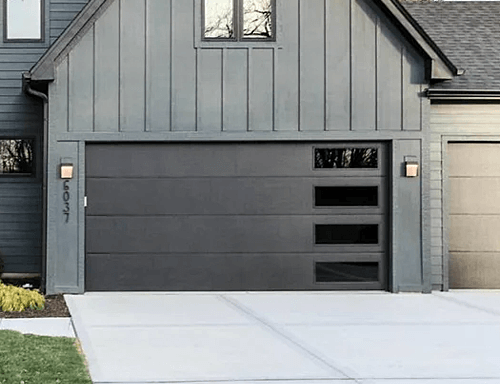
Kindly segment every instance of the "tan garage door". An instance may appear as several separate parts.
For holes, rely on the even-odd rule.
[[[451,143],[449,147],[450,215],[449,249],[450,255],[450,288],[500,288],[500,143]]]

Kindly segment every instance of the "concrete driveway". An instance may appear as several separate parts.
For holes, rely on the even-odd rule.
[[[306,384],[352,383],[375,384],[487,384],[500,383],[500,291],[456,291],[447,293],[419,294],[359,293],[306,293],[96,293],[66,296],[77,334],[81,341],[88,360],[94,383],[177,383]]]

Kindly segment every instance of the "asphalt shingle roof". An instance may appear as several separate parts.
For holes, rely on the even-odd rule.
[[[469,90],[500,90],[500,1],[457,1],[435,2],[411,2],[401,1],[403,5],[443,52],[453,63],[457,68],[466,70],[465,74],[452,80],[436,84],[434,88]]]

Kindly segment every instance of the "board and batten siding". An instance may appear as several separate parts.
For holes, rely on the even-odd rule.
[[[50,96],[57,115],[57,123],[52,126],[52,132],[104,133],[129,132],[197,132],[212,133],[294,131],[308,132],[329,131],[347,132],[352,131],[418,131],[422,129],[422,101],[420,95],[425,80],[424,61],[370,0],[277,0],[277,42],[230,43],[200,41],[201,0],[115,0],[79,40],[58,59],[56,80],[50,87]]]
[[[446,217],[447,209],[444,205],[448,198],[442,194],[446,192],[446,154],[448,141],[500,141],[499,129],[500,123],[500,104],[479,104],[475,103],[467,104],[448,104],[432,103],[431,108],[430,123],[431,131],[430,156],[431,188],[430,192],[431,198],[431,258],[433,275],[432,280],[434,289],[448,288],[448,257],[445,253],[447,249],[446,245],[447,239]]]
[[[2,36],[0,46],[0,139],[17,138],[35,138],[36,173],[35,177],[14,177],[0,174],[0,256],[5,264],[5,273],[41,273],[42,191],[42,155],[43,107],[40,101],[25,95],[22,90],[22,73],[29,71],[45,52],[50,41],[54,41],[73,18],[86,4],[87,0],[48,0],[47,30],[51,33],[46,42],[34,43],[4,42]]]
[[[426,84],[425,60],[371,0],[277,0],[276,41],[226,42],[201,40],[201,0],[108,0],[55,59],[55,80],[49,84],[49,116],[47,270],[48,292],[78,293],[85,291],[85,160],[87,144],[99,142],[291,141],[388,142],[395,160],[390,168],[393,176],[391,193],[392,281],[394,291],[430,291],[427,255],[422,256],[422,234],[428,228],[421,223],[428,212],[421,193],[427,182],[427,174],[417,179],[403,178],[400,165],[408,155],[424,163],[428,154],[422,150],[427,139],[429,100],[421,96]],[[57,170],[63,160],[76,165],[75,178],[67,183],[71,191],[70,216],[66,222],[62,219],[61,181]]]

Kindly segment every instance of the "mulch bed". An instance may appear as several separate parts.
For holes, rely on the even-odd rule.
[[[56,295],[52,296],[45,296],[46,301],[45,308],[41,310],[28,309],[22,312],[8,312],[0,311],[0,318],[37,318],[60,317],[70,317],[70,314],[65,302],[63,295]]]
[[[39,318],[62,317],[71,317],[65,301],[63,295],[47,295],[44,309],[40,310],[28,309],[22,312],[8,312],[0,311],[0,318]],[[25,281],[13,281],[3,280],[3,283],[11,285],[21,286],[27,282]],[[28,282],[35,288],[39,287],[36,280]]]

